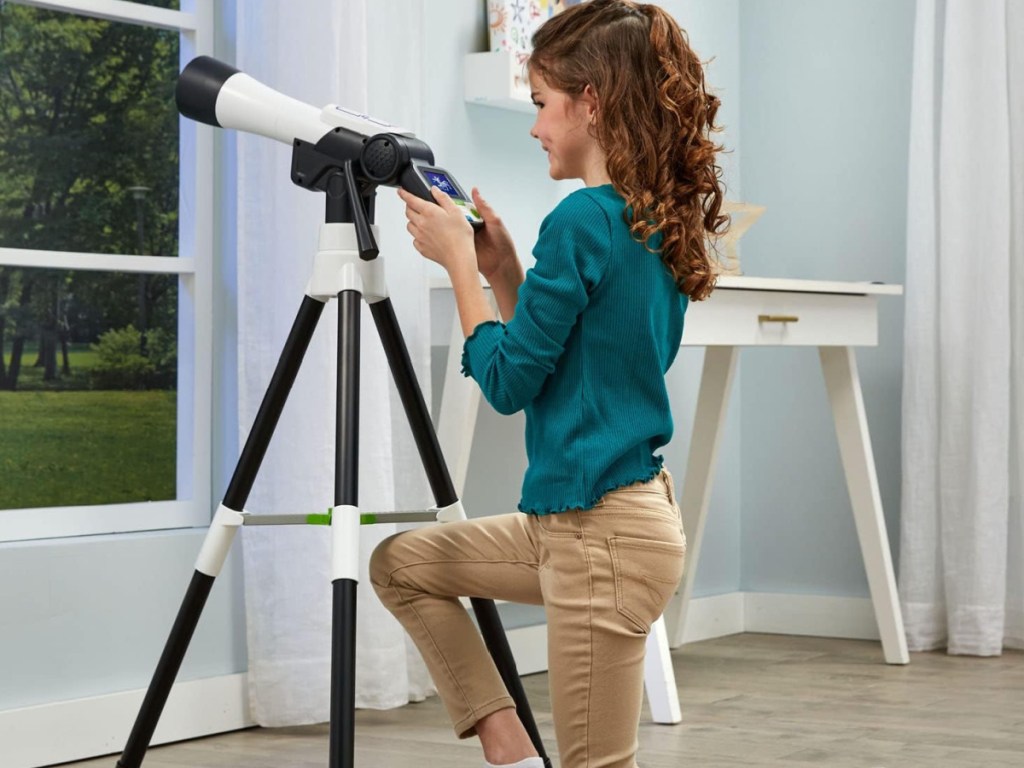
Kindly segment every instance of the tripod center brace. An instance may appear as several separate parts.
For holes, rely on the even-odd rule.
[[[192,60],[181,73],[175,95],[182,115],[207,124],[257,133],[293,145],[291,177],[294,184],[326,194],[326,210],[312,277],[227,490],[198,556],[196,568],[126,745],[117,765],[121,768],[140,767],[203,608],[240,525],[325,523],[331,526],[333,607],[329,768],[354,767],[355,694],[355,635],[359,526],[368,523],[465,519],[389,298],[372,223],[377,185],[399,186],[430,201],[432,185],[448,193],[476,228],[483,222],[451,174],[433,165],[433,151],[409,132],[331,104],[321,110],[280,94],[228,65],[206,56]],[[334,506],[328,515],[248,515],[243,509],[325,303],[336,296],[339,302]],[[358,499],[360,299],[368,303],[436,502],[432,510],[359,515]],[[492,600],[470,599],[481,633],[536,749],[550,767],[495,606]]]

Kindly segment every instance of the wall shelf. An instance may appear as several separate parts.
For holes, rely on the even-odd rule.
[[[523,66],[517,63],[514,55],[506,51],[492,51],[488,52],[467,54],[464,61],[465,100],[469,103],[499,108],[523,113],[534,114],[536,109],[531,100],[529,86]]]

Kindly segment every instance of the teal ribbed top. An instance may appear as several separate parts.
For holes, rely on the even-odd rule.
[[[563,200],[543,221],[534,253],[536,260],[519,289],[514,318],[506,324],[490,320],[478,325],[463,346],[462,373],[477,380],[487,401],[503,415],[525,410],[527,466],[518,510],[538,514],[590,508],[609,490],[653,477],[660,471],[664,458],[653,452],[670,441],[674,429],[664,376],[678,352],[688,300],[678,289],[659,257],[634,240],[624,219],[625,201],[610,184],[578,190]]]

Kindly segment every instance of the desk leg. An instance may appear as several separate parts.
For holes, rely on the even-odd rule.
[[[668,635],[664,618],[659,618],[652,626],[646,642],[645,668],[644,673],[646,691],[653,721],[662,724],[676,724],[682,721],[678,692],[669,648]]]
[[[477,418],[482,394],[475,380],[461,375],[461,361],[464,337],[457,311],[454,317],[450,339],[437,426],[438,441],[448,462],[454,486],[460,499],[463,497]]]
[[[892,664],[907,664],[909,658],[872,451],[860,383],[853,347],[819,347],[819,354],[836,426],[837,436],[857,530],[886,662]]]
[[[724,429],[725,417],[738,355],[738,348],[733,346],[710,346],[706,348],[686,471],[679,501],[687,540],[687,553],[684,578],[679,590],[665,612],[671,648],[683,644],[687,609],[691,597],[714,477],[717,455]]]

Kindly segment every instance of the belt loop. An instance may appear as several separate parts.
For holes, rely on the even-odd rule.
[[[663,467],[662,470],[667,488],[667,495],[670,502],[676,503],[675,497],[674,484],[672,476],[668,469]]]
[[[663,468],[667,489],[668,499],[672,505],[678,518],[679,529],[683,537],[684,547],[686,539],[682,517],[682,510],[675,496],[674,481],[670,472],[665,468]]]

